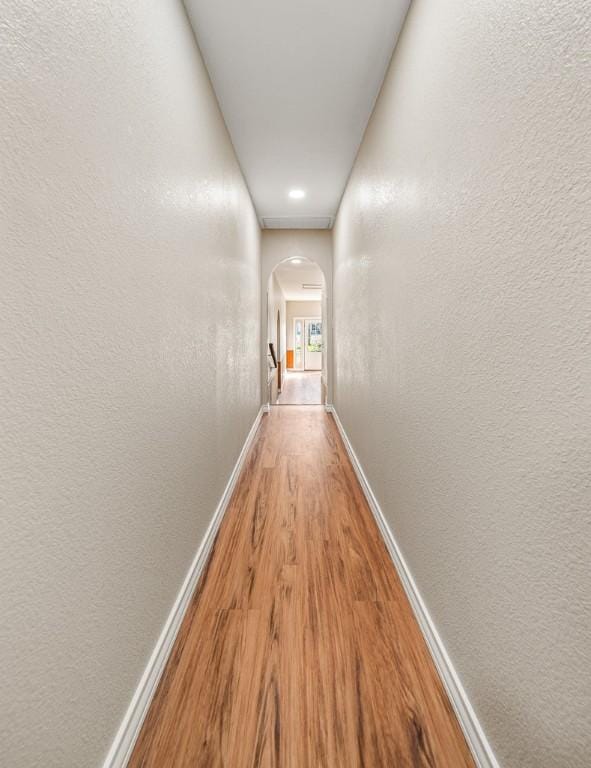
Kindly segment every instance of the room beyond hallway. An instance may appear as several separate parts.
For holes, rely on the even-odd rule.
[[[322,405],[322,392],[321,371],[296,371],[288,370],[284,375],[281,392],[278,396],[276,405]]]
[[[202,581],[185,618],[166,669],[130,761],[129,768],[190,768],[279,766],[297,768],[373,766],[461,768],[474,765],[409,604],[355,476],[332,416],[319,408],[274,408],[263,420],[224,519]]]

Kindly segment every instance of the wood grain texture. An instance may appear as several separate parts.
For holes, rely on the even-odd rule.
[[[129,763],[132,768],[215,768],[349,768],[381,766],[392,768],[463,768],[474,764],[401,585],[349,461],[332,417],[321,408],[275,408],[264,419],[221,527],[208,566],[183,623],[172,654]]]

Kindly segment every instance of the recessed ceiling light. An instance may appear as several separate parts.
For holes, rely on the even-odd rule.
[[[289,192],[289,197],[292,199],[301,199],[305,197],[306,195],[305,191],[302,189],[291,189]]]
[[[293,258],[290,260],[292,264],[299,264],[303,261],[299,258]]]

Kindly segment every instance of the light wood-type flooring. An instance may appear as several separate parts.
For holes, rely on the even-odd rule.
[[[277,399],[277,404],[282,405],[306,405],[321,404],[321,373],[316,371],[286,371],[283,379],[282,390]]]
[[[174,649],[129,763],[132,768],[147,766],[154,768],[350,768],[461,768],[474,765],[402,587],[352,469],[332,417],[319,407],[277,408],[265,415],[219,532],[211,558],[181,628]]]

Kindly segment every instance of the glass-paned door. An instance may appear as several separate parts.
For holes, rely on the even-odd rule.
[[[322,370],[322,351],[323,347],[322,336],[322,322],[320,318],[304,320],[304,336],[305,340],[304,349],[304,370]]]
[[[293,365],[296,370],[304,370],[304,320],[297,318],[294,321],[294,358]]]

